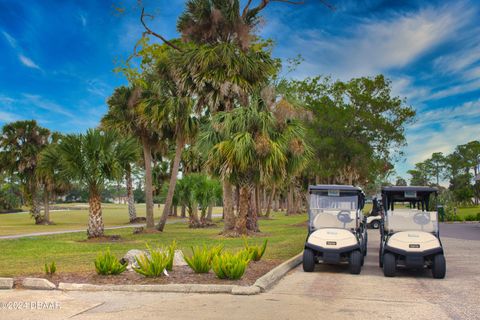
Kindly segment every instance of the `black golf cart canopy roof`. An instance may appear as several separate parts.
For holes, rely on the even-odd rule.
[[[425,186],[386,186],[382,188],[382,198],[388,197],[392,202],[392,200],[397,201],[406,201],[419,200],[429,196],[430,194],[438,192],[438,189],[436,188]]]
[[[310,185],[309,187],[309,191],[326,191],[331,190],[346,191],[363,193],[362,189],[359,187],[354,186],[350,185]]]

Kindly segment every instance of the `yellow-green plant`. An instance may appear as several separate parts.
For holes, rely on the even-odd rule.
[[[199,273],[208,273],[210,270],[212,265],[212,261],[214,257],[219,255],[223,249],[223,246],[219,245],[209,248],[208,249],[204,244],[201,248],[200,246],[191,247],[192,255],[189,257],[184,254],[184,258],[186,262],[194,272]]]
[[[116,275],[120,274],[126,270],[127,264],[120,263],[118,259],[111,253],[109,247],[105,253],[99,253],[94,263],[96,270],[97,274],[104,275]]]
[[[212,268],[218,278],[223,279],[227,279],[236,280],[241,278],[244,274],[250,260],[250,253],[246,250],[242,250],[234,254],[227,252],[223,252],[223,253],[214,257],[212,263]]]
[[[45,263],[45,271],[46,275],[52,276],[51,275],[55,274],[56,270],[57,270],[56,265],[54,261],[52,261],[51,264],[49,264]]]
[[[244,237],[244,243],[245,249],[250,255],[252,261],[260,261],[265,252],[267,246],[268,240],[266,238],[262,246],[255,246],[249,245],[246,237]]]
[[[168,251],[169,259],[166,268],[168,271],[172,271],[173,267],[173,263],[175,252],[175,251],[177,248],[177,244],[175,240],[173,240],[171,244],[168,247]]]
[[[133,270],[138,273],[147,277],[157,277],[161,276],[168,265],[170,260],[170,256],[169,252],[163,249],[157,248],[152,250],[147,244],[147,248],[151,255],[143,254],[139,257],[135,257],[138,267],[133,266]]]

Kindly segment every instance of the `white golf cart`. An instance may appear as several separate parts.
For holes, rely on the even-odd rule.
[[[436,197],[438,189],[424,186],[390,186],[382,188],[383,207],[385,208],[385,217],[381,235],[379,263],[383,270],[385,276],[390,277],[395,276],[397,265],[409,268],[422,269],[426,267],[431,268],[433,278],[444,278],[446,273],[446,263],[442,245],[439,237],[438,218],[438,211],[429,211],[431,198]]]
[[[383,209],[381,203],[381,199],[376,198],[375,196],[372,200],[372,209],[370,213],[366,218],[367,226],[368,227],[375,229],[379,229],[382,223],[383,215]]]
[[[316,262],[321,261],[328,264],[337,264],[345,261],[349,263],[349,269],[351,274],[359,274],[366,254],[367,242],[366,226],[362,212],[365,200],[364,194],[361,188],[347,185],[317,185],[309,187],[310,200],[308,214],[309,214],[308,235],[303,252],[303,268],[305,272],[313,272]]]

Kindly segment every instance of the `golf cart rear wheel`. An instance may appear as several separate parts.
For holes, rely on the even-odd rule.
[[[383,257],[383,268],[384,276],[389,277],[394,277],[396,272],[396,256],[390,253],[386,253]]]
[[[315,263],[315,257],[313,251],[310,249],[304,249],[303,258],[303,270],[306,272],[310,272],[314,271]]]
[[[432,265],[432,272],[433,278],[439,279],[443,279],[445,277],[446,271],[446,262],[443,254],[438,254],[434,256],[434,257]]]
[[[356,250],[352,252],[351,253],[349,257],[349,270],[351,274],[359,274],[361,270],[363,254],[358,250]]]
[[[380,225],[379,221],[376,220],[371,223],[371,227],[374,229],[379,229]]]

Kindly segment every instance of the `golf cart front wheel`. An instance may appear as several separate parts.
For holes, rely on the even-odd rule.
[[[352,251],[349,257],[349,269],[351,274],[358,274],[361,272],[362,260],[363,256],[361,252],[358,250]]]
[[[371,227],[374,229],[379,229],[380,225],[379,221],[374,221],[371,223]]]
[[[310,249],[304,249],[303,258],[303,270],[306,272],[311,272],[314,270],[315,264],[315,257],[313,251]]]
[[[389,277],[394,277],[396,272],[396,256],[390,253],[386,253],[383,257],[383,268],[384,276]]]
[[[443,254],[438,254],[434,256],[434,257],[432,265],[432,272],[433,278],[438,279],[442,279],[445,277],[446,271],[446,262]]]

